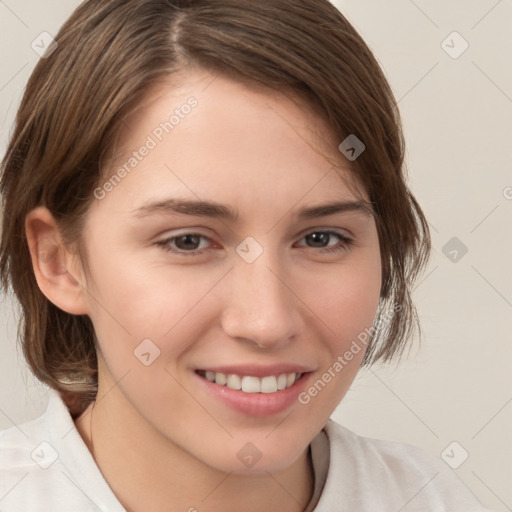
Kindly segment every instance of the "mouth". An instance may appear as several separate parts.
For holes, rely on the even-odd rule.
[[[313,372],[301,367],[287,365],[279,367],[262,369],[257,367],[234,367],[210,369],[196,369],[194,373],[201,390],[220,407],[227,407],[239,414],[250,417],[270,417],[276,414],[283,413],[298,403],[298,396],[307,386]]]
[[[241,391],[245,393],[259,393],[270,394],[279,392],[289,388],[302,378],[305,372],[300,373],[296,372],[282,373],[260,377],[252,375],[243,375],[232,373],[228,373],[205,370],[195,370],[198,375],[212,383],[237,391]]]

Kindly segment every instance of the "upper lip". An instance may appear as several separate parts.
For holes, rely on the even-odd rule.
[[[197,368],[197,370],[210,371],[218,373],[242,375],[243,376],[253,376],[261,378],[267,376],[278,376],[282,374],[297,373],[306,373],[312,370],[305,366],[287,363],[263,366],[254,364],[245,364],[225,366],[212,366]]]

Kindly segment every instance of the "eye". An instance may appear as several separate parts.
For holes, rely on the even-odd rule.
[[[204,241],[209,241],[209,239],[203,235],[194,233],[186,233],[154,243],[156,245],[162,247],[164,250],[178,254],[197,255],[201,254],[203,249],[208,246],[208,243],[201,243]]]
[[[185,256],[192,256],[201,255],[212,243],[208,237],[197,233],[184,233],[154,243],[165,251]],[[336,231],[330,230],[317,230],[307,234],[301,238],[306,244],[298,244],[299,247],[306,247],[320,250],[317,252],[335,252],[348,249],[353,242],[353,240]]]
[[[320,252],[333,252],[347,249],[353,242],[353,240],[338,232],[330,230],[317,230],[307,234],[300,240],[305,240],[308,245],[308,247],[320,249]],[[305,246],[300,244],[299,244],[301,246]]]

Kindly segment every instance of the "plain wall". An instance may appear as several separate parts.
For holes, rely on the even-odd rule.
[[[363,36],[380,62],[399,101],[406,135],[411,187],[430,221],[434,249],[428,269],[419,279],[414,295],[423,329],[423,339],[399,365],[380,366],[361,371],[333,418],[362,435],[410,442],[438,456],[455,440],[455,457],[466,450],[469,457],[456,471],[484,504],[496,511],[512,510],[512,434],[511,320],[512,306],[511,238],[512,202],[511,142],[512,126],[512,2],[508,0],[415,0],[340,0],[335,3]],[[73,0],[6,0],[0,2],[0,155],[4,152],[17,107],[26,82],[38,58],[30,44],[43,30],[55,35],[62,23],[79,3]],[[46,406],[46,390],[32,378],[16,348],[15,306],[6,298],[0,310],[0,430],[39,415]],[[468,251],[461,257],[463,245]]]

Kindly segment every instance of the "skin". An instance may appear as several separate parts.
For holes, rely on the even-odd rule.
[[[356,200],[349,163],[336,148],[340,142],[310,109],[277,92],[209,74],[198,69],[189,69],[178,78],[153,88],[144,103],[127,120],[109,167],[111,175],[146,141],[149,134],[193,95],[199,104],[111,191],[91,204],[83,236],[89,262],[88,272],[63,244],[55,220],[44,206],[31,211],[26,219],[27,236],[38,285],[49,300],[71,314],[87,314],[92,320],[98,341],[99,385],[97,400],[74,422],[118,499],[130,511],[238,510],[301,511],[312,497],[313,477],[308,447],[350,387],[365,353],[363,349],[306,405],[296,402],[283,412],[256,419],[230,409],[208,394],[193,370],[211,365],[297,363],[310,368],[309,382],[314,383],[374,320],[381,286],[381,266],[378,237],[373,215],[358,210],[298,221],[293,214],[302,208],[338,200]],[[238,211],[238,221],[164,212],[137,218],[134,211],[150,200],[176,197],[222,203]],[[200,247],[167,243],[183,254],[168,252],[156,243],[187,233],[204,235]],[[147,337],[160,349],[160,355],[147,367],[134,356],[134,350]],[[248,263],[235,252],[238,245],[250,235],[264,250],[254,262]],[[305,235],[330,229],[353,239],[347,247],[335,235],[321,238],[329,248],[342,246],[340,251],[328,252]],[[236,455],[250,441],[263,456],[251,469],[244,466]]]

